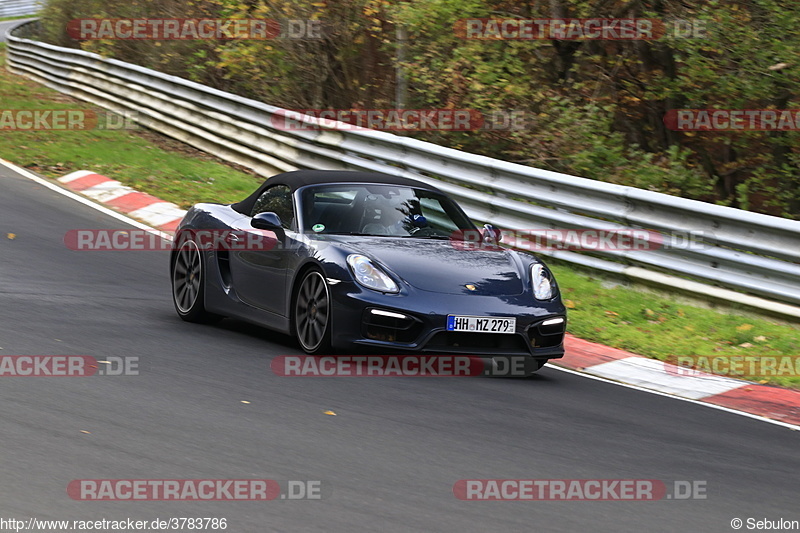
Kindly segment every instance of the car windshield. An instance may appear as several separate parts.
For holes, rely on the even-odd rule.
[[[300,190],[301,211],[303,215],[303,231],[312,233],[430,238],[448,238],[457,230],[473,230],[474,226],[459,207],[445,195],[431,191],[402,186],[361,184],[336,184],[334,185],[310,186]]]

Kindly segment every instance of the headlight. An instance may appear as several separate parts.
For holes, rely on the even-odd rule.
[[[553,296],[553,290],[551,276],[549,272],[540,264],[534,264],[531,268],[531,272],[532,286],[535,298],[539,300],[550,300]]]
[[[355,254],[347,256],[347,261],[357,282],[367,288],[382,292],[391,293],[395,293],[399,292],[399,288],[393,280],[379,268],[372,263],[366,256]]]

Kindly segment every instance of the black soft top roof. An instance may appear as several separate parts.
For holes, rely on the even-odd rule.
[[[292,192],[307,185],[343,183],[367,183],[406,186],[440,192],[438,189],[423,182],[414,179],[398,177],[387,174],[367,172],[323,170],[298,170],[275,175],[269,178],[253,193],[243,200],[230,206],[239,213],[249,215],[258,199],[266,188],[276,185],[287,185]]]

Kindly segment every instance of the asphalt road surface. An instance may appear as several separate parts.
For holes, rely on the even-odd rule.
[[[69,250],[62,241],[66,230],[126,228],[123,223],[0,167],[0,355],[87,355],[95,357],[139,357],[140,375],[77,377],[1,377],[0,518],[78,520],[202,517],[227,518],[227,532],[304,531],[427,531],[644,532],[731,531],[732,518],[799,519],[800,435],[795,431],[733,414],[546,368],[534,379],[462,378],[290,378],[273,375],[269,364],[276,356],[302,353],[291,339],[231,319],[209,327],[179,321],[171,305],[167,252],[90,252]],[[75,501],[66,493],[69,482],[84,479],[257,479],[321,481],[324,497],[319,500],[249,502]],[[453,484],[462,479],[647,479],[704,482],[706,499],[643,501],[461,501],[453,495]]]

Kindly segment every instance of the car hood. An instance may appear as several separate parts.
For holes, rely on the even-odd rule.
[[[503,250],[460,250],[447,240],[381,237],[344,237],[336,241],[351,253],[359,253],[371,258],[415,288],[426,291],[451,294],[516,295],[523,292],[521,265],[514,252]],[[469,290],[468,285],[473,286],[474,290]]]

